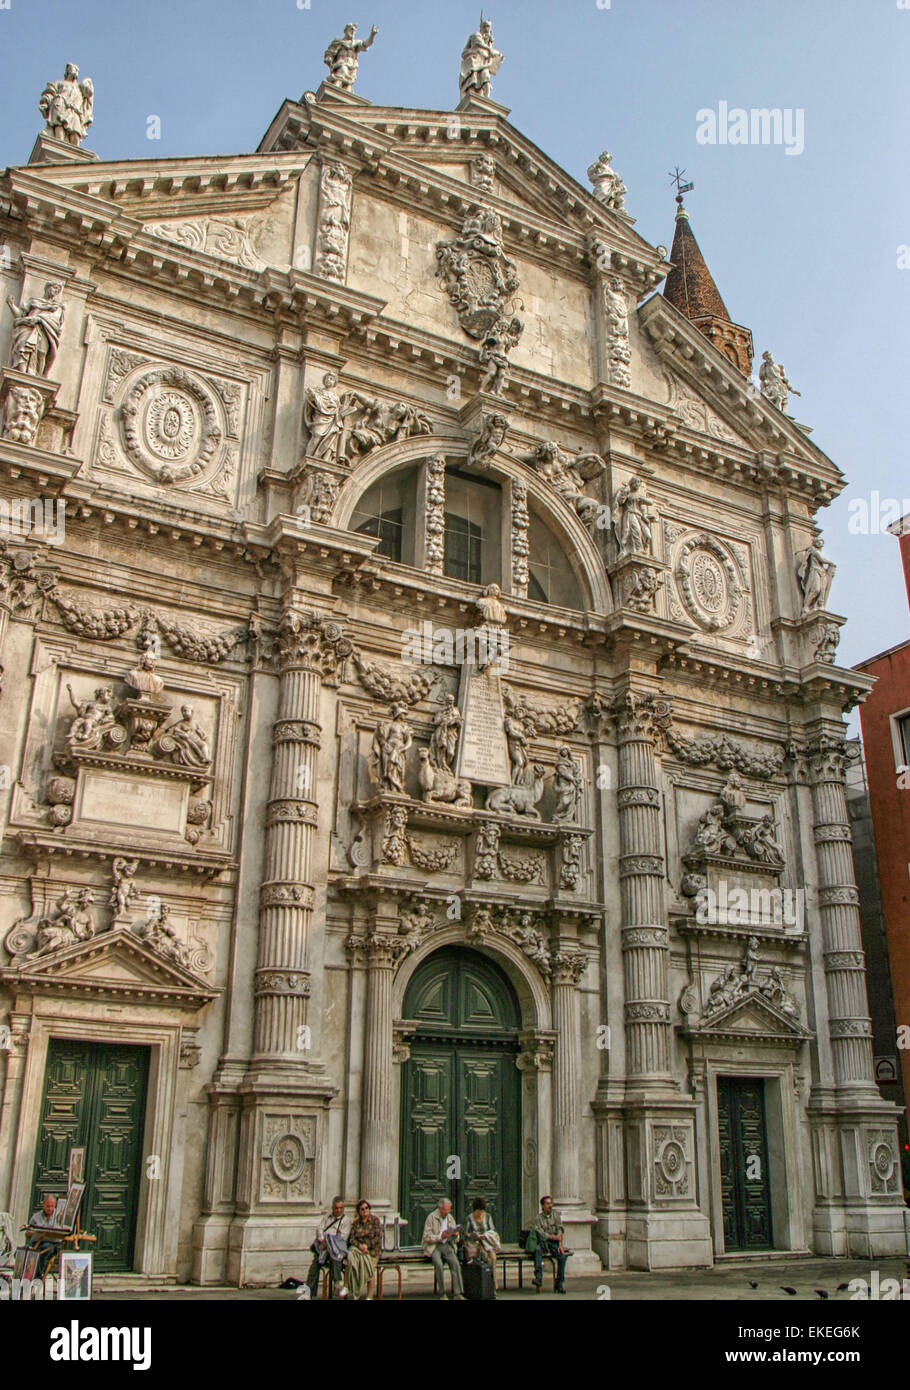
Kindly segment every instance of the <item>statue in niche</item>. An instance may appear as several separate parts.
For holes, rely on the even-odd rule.
[[[372,753],[373,769],[382,790],[403,795],[407,751],[413,743],[413,731],[406,717],[406,706],[397,702],[392,708],[390,720],[380,722],[376,727],[372,743]]]
[[[469,36],[462,53],[459,83],[461,97],[477,96],[489,99],[491,90],[491,79],[499,71],[504,55],[496,50],[493,43],[492,22],[482,18],[478,30]]]
[[[44,286],[43,297],[29,297],[18,305],[9,296],[7,302],[12,312],[13,323],[10,365],[12,369],[31,375],[43,377],[48,375],[56,356],[62,332],[65,310],[60,298],[63,286],[59,281],[47,281]]]
[[[653,554],[653,538],[652,529],[655,519],[651,501],[643,490],[641,480],[634,475],[628,483],[621,486],[614,497],[614,525],[620,556],[634,553],[648,555]]]
[[[587,170],[587,176],[594,188],[594,197],[612,211],[625,211],[625,195],[627,190],[619,175],[612,167],[612,155],[605,150]]]
[[[211,761],[211,755],[206,732],[193,720],[193,705],[185,704],[180,709],[181,719],[163,731],[158,740],[159,747],[162,752],[169,755],[174,764],[200,769],[208,767]]]
[[[434,727],[429,746],[429,758],[433,767],[451,773],[463,720],[452,693],[448,693],[444,696],[442,708],[434,718]]]
[[[51,137],[73,146],[78,146],[86,136],[93,119],[94,90],[92,80],[86,77],[80,84],[78,65],[67,63],[63,80],[48,82],[39,100],[39,111],[45,118]]]
[[[309,431],[307,454],[312,457],[336,463],[340,457],[344,430],[344,413],[336,388],[339,379],[334,371],[328,371],[323,375],[322,388],[307,388],[304,403],[304,419]]]
[[[107,741],[107,734],[118,725],[118,718],[113,702],[113,691],[111,687],[96,688],[92,699],[76,702],[71,685],[66,685],[70,701],[76,712],[67,737],[67,745],[70,751],[96,751],[102,748]]]
[[[801,616],[824,609],[837,566],[823,556],[823,539],[819,536],[814,538],[810,546],[797,556],[796,573],[802,596]]]
[[[577,820],[579,801],[583,785],[582,775],[567,745],[559,749],[555,770],[554,785],[557,796],[557,805],[553,815],[553,821],[560,823],[571,823]]]
[[[116,857],[112,864],[112,875],[113,883],[110,900],[115,921],[126,917],[129,907],[138,895],[138,890],[133,879],[139,867],[139,859],[129,860],[123,857]]]
[[[360,53],[371,47],[378,32],[377,25],[373,25],[368,38],[358,40],[356,36],[357,24],[349,23],[344,26],[342,37],[334,39],[330,44],[324,54],[324,62],[330,69],[326,84],[343,91],[352,93],[358,70]]]

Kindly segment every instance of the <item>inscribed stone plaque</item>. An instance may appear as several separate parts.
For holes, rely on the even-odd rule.
[[[184,830],[188,784],[152,779],[132,778],[101,770],[83,770],[80,780],[80,789],[75,820],[96,822],[128,829],[162,831],[182,834]]]
[[[511,782],[511,768],[504,729],[504,711],[499,670],[494,665],[483,671],[471,663],[465,663],[462,669],[459,704],[463,717],[463,725],[459,748],[456,775],[482,785],[501,786]]]

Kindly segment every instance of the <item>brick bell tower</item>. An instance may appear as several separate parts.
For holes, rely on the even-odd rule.
[[[752,335],[750,330],[733,322],[707,266],[690,224],[681,190],[676,197],[677,207],[674,238],[670,258],[672,266],[665,283],[663,297],[690,320],[708,340],[730,360],[747,378],[751,374],[753,355]]]

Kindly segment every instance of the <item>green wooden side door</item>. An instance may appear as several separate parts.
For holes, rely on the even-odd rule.
[[[727,1252],[766,1249],[772,1248],[772,1230],[763,1080],[720,1077],[718,1081],[718,1117],[721,1165],[721,1183],[725,1246]]]
[[[142,1136],[146,1101],[149,1057],[148,1048],[54,1039],[50,1040],[30,1211],[37,1208],[45,1191],[61,1194],[66,1191],[69,1152],[72,1147],[86,1147],[86,1186],[80,1217],[82,1228],[97,1236],[94,1266],[99,1272],[131,1269],[142,1157]]]
[[[510,986],[499,970],[476,953],[451,949],[433,954],[415,973],[405,998],[404,1017],[419,1024],[411,1044],[411,1057],[403,1067],[400,1160],[400,1209],[408,1221],[407,1243],[419,1244],[424,1222],[443,1194],[451,1199],[458,1220],[464,1217],[469,1202],[482,1195],[504,1241],[517,1240],[521,1210],[520,1126],[520,1077],[517,1070],[519,1010]]]

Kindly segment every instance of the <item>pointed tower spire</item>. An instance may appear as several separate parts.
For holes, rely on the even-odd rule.
[[[751,330],[733,322],[704,259],[683,204],[683,194],[694,188],[694,184],[681,182],[684,172],[678,169],[670,177],[677,183],[677,207],[675,233],[670,258],[672,265],[664,286],[663,297],[693,323],[744,375],[749,376],[752,368],[753,348]]]

